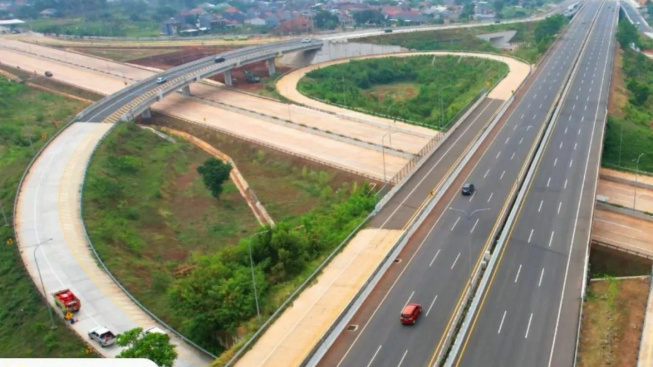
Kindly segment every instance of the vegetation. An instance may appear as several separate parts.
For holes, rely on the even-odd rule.
[[[637,158],[644,153],[639,162],[639,170],[653,172],[653,132],[650,127],[653,122],[653,61],[641,53],[635,51],[621,41],[631,43],[633,39],[625,38],[622,30],[628,28],[621,25],[630,23],[622,20],[619,25],[620,43],[623,50],[623,71],[627,94],[627,101],[618,113],[610,114],[606,128],[602,164],[606,166],[633,169],[637,167]],[[634,43],[638,43],[638,37],[635,33]]]
[[[209,158],[205,153],[181,141],[171,143],[131,124],[123,124],[116,127],[100,146],[91,163],[84,194],[84,217],[92,240],[108,267],[135,296],[157,315],[205,347],[217,353],[230,345],[231,335],[250,332],[258,326],[249,319],[255,314],[246,238],[260,230],[250,210],[231,182],[225,182],[219,201],[213,200],[196,168]],[[313,170],[268,151],[244,146],[230,138],[215,140],[216,134],[189,127],[191,133],[214,144],[230,155],[277,223],[277,227],[270,230],[272,242],[262,242],[264,237],[252,241],[255,276],[261,311],[268,316],[312,270],[322,257],[352,229],[370,209],[375,201],[367,188],[344,182],[331,172]]]
[[[265,316],[269,315],[280,305],[287,283],[305,278],[304,270],[312,270],[317,263],[346,237],[375,206],[374,195],[365,184],[362,188],[354,188],[348,199],[325,210],[315,210],[299,219],[300,226],[292,227],[298,221],[280,221],[275,228],[268,227],[247,239],[243,239],[234,247],[226,247],[213,254],[196,256],[191,262],[195,267],[190,275],[175,281],[170,292],[170,299],[177,311],[185,315],[184,330],[208,350],[220,351],[220,333],[233,334],[257,312],[256,296]]]
[[[437,50],[466,51],[497,52],[501,51],[493,46],[488,42],[476,37],[477,35],[508,30],[517,30],[511,42],[518,44],[514,52],[502,51],[532,63],[537,62],[549,46],[555,35],[567,21],[565,17],[560,15],[556,15],[539,22],[528,22],[512,24],[496,24],[484,27],[461,28],[423,32],[398,33],[364,38],[359,41],[369,43],[398,45],[409,49],[422,51]],[[538,35],[536,39],[536,29]]]
[[[299,83],[299,89],[309,96],[335,103],[420,123],[433,127],[444,127],[457,114],[483,89],[493,84],[507,72],[507,66],[502,63],[481,58],[445,56],[440,57],[426,56],[400,58],[380,58],[361,60],[314,70],[307,74]],[[401,86],[390,90],[388,86]]]
[[[145,358],[150,360],[160,367],[172,367],[177,357],[177,353],[175,350],[175,346],[171,344],[169,335],[164,333],[156,332],[144,333],[142,328],[138,327],[127,331],[117,336],[116,344],[126,348],[117,355],[117,358]]]
[[[57,330],[51,330],[47,307],[27,272],[15,244],[13,228],[11,225],[14,201],[19,180],[36,151],[42,147],[46,138],[52,135],[77,112],[84,107],[82,103],[55,95],[38,91],[0,77],[0,173],[0,244],[3,249],[0,253],[0,304],[3,305],[0,312],[0,356],[22,358],[33,357],[63,357],[76,358],[94,355],[74,332],[66,327],[62,319],[55,313]]]
[[[586,299],[583,305],[583,315],[577,363],[581,367],[633,366],[637,364],[639,348],[639,342],[642,332],[641,327],[644,321],[649,285],[649,278],[621,279],[606,277],[604,279],[591,282],[588,287]]]
[[[215,158],[211,157],[205,161],[205,163],[197,168],[197,172],[201,175],[204,183],[207,188],[216,199],[218,199],[223,190],[223,184],[229,177],[232,168],[231,165]]]

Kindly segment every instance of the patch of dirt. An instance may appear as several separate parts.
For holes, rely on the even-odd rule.
[[[408,100],[415,97],[419,92],[419,87],[417,84],[409,83],[394,83],[392,84],[375,86],[371,88],[365,93],[376,97],[380,101],[384,101],[388,97],[392,100],[397,101],[401,101]]]
[[[80,48],[70,48],[70,50],[89,55],[102,57],[123,62],[129,62],[132,60],[138,59],[174,52],[180,50],[177,48],[163,47],[133,48],[118,48],[96,47],[84,47]]]
[[[591,282],[588,288],[588,294],[584,306],[578,360],[578,367],[627,367],[636,366],[649,289],[650,278],[644,277],[632,279],[609,279]]]
[[[157,55],[153,55],[146,57],[133,60],[129,63],[145,66],[158,68],[164,70],[205,57],[231,50],[233,48],[220,47],[194,46],[192,47],[184,47],[183,50]],[[232,81],[233,87],[251,91],[255,91],[264,88],[264,84],[269,78],[267,65],[265,61],[255,62],[232,70]],[[246,70],[261,78],[260,82],[251,84],[246,81],[244,71]],[[217,74],[209,79],[223,83],[225,82],[223,74]],[[277,73],[284,73],[292,69],[288,67],[276,67]]]
[[[612,77],[610,94],[608,108],[608,113],[612,115],[620,118],[624,116],[624,112],[623,109],[627,102],[627,91],[625,85],[623,71],[623,51],[617,44],[616,46],[615,61],[613,65]]]

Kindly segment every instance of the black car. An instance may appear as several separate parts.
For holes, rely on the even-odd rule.
[[[473,195],[474,191],[475,191],[475,187],[473,184],[469,183],[465,183],[463,186],[462,191],[462,195],[466,196]]]
[[[51,77],[54,75],[49,71],[45,71],[44,75],[47,77]]]
[[[216,57],[215,59],[215,63],[221,63],[227,60],[225,58],[220,56],[221,57]]]

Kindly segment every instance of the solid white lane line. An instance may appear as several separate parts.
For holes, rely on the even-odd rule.
[[[516,153],[514,151],[513,154],[511,156],[510,160],[514,160],[512,159],[514,158]]]
[[[505,171],[506,170],[504,170],[501,175],[500,178],[500,180],[504,177]]]
[[[459,253],[453,263],[450,269],[452,270],[455,266],[457,262],[457,261],[459,258],[461,253],[459,251]]]
[[[559,202],[559,205],[557,211],[558,215],[560,213],[562,202]]]
[[[459,216],[455,222],[451,229],[451,231],[453,231],[459,221],[461,217]]]
[[[490,169],[488,169],[484,175],[483,178],[486,178],[490,171]]]
[[[474,224],[471,230],[470,229],[470,233],[473,233],[474,230],[479,221],[480,217],[479,219],[478,217]]]
[[[403,355],[398,365],[396,366],[399,367],[400,367],[404,360],[407,354],[408,350],[406,350]]]
[[[542,268],[541,273],[538,284],[538,287],[542,286],[541,285],[544,273],[544,268]]]
[[[552,231],[551,233],[550,240],[548,246],[549,247],[551,247],[552,242],[555,232],[556,231]]]
[[[501,153],[501,151],[499,151],[496,156],[495,159],[498,159]]]
[[[569,180],[565,179],[564,186],[563,188],[566,189],[568,181]]]
[[[493,191],[489,197],[488,196],[487,203],[489,203],[493,196]]]
[[[541,200],[538,210],[538,212],[540,212],[543,204],[543,200]]]
[[[573,163],[573,159],[571,159],[569,165],[570,169],[572,167]]]
[[[429,314],[429,313],[438,297],[438,295],[436,295],[432,301],[425,315],[427,318]]]
[[[499,326],[497,333],[500,334],[502,328],[503,322],[504,322],[507,310],[504,310],[504,313]]]
[[[556,158],[555,158],[553,166],[555,167],[557,164],[558,159]]]
[[[517,283],[520,273],[522,266],[520,263],[518,270],[518,271],[515,278],[514,283]]]
[[[546,187],[548,188],[550,186],[551,178],[552,177],[549,177],[547,183]]]
[[[525,337],[526,339],[528,336],[530,327],[532,319],[533,314],[531,312],[529,319],[528,325],[526,330]]]
[[[434,262],[439,255],[439,254],[441,250],[442,249],[438,249],[438,250],[435,255],[431,261],[429,265],[430,268]]]
[[[383,345],[379,345],[379,346],[376,351],[367,365],[367,367],[370,367],[372,364],[375,358],[378,354],[382,346]]]
[[[532,238],[533,232],[534,234],[534,229],[531,229],[528,240],[528,243],[530,243]]]

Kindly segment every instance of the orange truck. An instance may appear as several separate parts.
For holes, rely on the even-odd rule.
[[[56,305],[61,309],[64,314],[68,312],[78,312],[81,306],[81,302],[69,289],[65,289],[60,291],[53,294]]]

